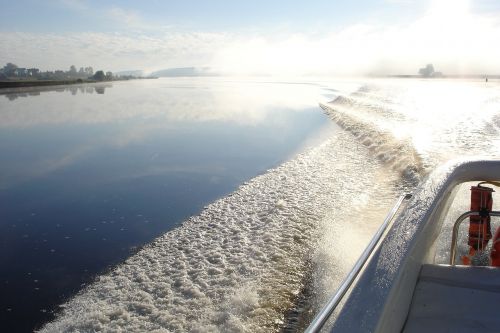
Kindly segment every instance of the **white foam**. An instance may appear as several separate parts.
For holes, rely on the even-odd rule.
[[[423,165],[422,159],[413,146],[411,141],[407,139],[397,139],[389,132],[382,129],[372,122],[368,122],[366,119],[353,115],[353,106],[350,99],[341,96],[330,103],[320,105],[327,114],[340,126],[345,130],[353,134],[360,142],[371,150],[374,156],[384,163],[400,173],[405,179],[416,185],[427,172]]]
[[[285,312],[292,307],[310,272],[309,260],[325,217],[340,205],[348,206],[352,191],[362,194],[366,184],[358,186],[351,180],[363,172],[369,180],[369,170],[374,167],[371,162],[354,162],[366,159],[367,150],[342,132],[335,137],[243,185],[231,195],[208,206],[197,216],[190,218],[180,227],[167,233],[114,269],[110,274],[104,275],[66,304],[57,319],[43,327],[42,332],[107,330],[105,331],[151,331],[156,330],[179,331],[274,331],[282,325]],[[339,198],[335,193],[341,193],[345,198]]]
[[[57,319],[43,328],[43,332],[76,331],[155,331],[232,332],[277,331],[282,327],[285,312],[292,308],[303,287],[308,283],[313,287],[314,308],[319,308],[342,279],[392,204],[401,178],[390,170],[397,170],[404,179],[416,182],[430,169],[449,158],[474,152],[479,148],[492,152],[497,149],[479,128],[498,140],[497,118],[492,118],[498,101],[481,109],[484,97],[480,88],[454,82],[398,80],[397,84],[403,86],[396,94],[398,98],[391,99],[392,90],[385,86],[373,93],[373,87],[363,87],[355,97],[322,106],[349,133],[341,132],[335,137],[243,185],[231,195],[208,206],[197,216],[191,218],[180,227],[164,235],[119,266],[111,273],[103,276],[65,305]],[[386,125],[391,123],[391,114],[397,115],[398,126],[411,134],[411,140],[405,141]],[[466,103],[457,97],[456,88],[461,88],[459,96],[467,96]],[[477,117],[474,105],[482,112]]]

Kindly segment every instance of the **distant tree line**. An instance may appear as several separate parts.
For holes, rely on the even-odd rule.
[[[102,81],[108,81],[114,79],[113,73],[109,71],[105,73],[101,69],[95,72],[91,66],[87,67],[81,67],[78,71],[75,66],[71,65],[68,71],[59,70],[42,72],[37,68],[22,68],[13,63],[7,63],[4,67],[0,69],[0,79],[6,80],[13,79],[22,79],[45,80],[76,80],[80,79]]]

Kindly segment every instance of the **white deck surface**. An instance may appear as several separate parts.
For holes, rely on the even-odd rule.
[[[500,332],[500,268],[438,265],[423,265],[414,293],[410,310],[403,332],[407,333],[414,332],[472,332],[476,333],[487,332]]]

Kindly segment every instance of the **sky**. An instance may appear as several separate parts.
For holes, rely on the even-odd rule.
[[[141,1],[77,0],[0,0],[0,66],[10,61],[21,67],[36,67],[44,70],[67,69],[74,64],[77,68],[89,66],[107,71],[142,70],[149,72],[161,69],[181,67],[208,67],[218,73],[234,75],[332,75],[415,74],[428,63],[446,74],[500,74],[500,46],[497,39],[500,34],[500,0],[359,0],[337,1],[333,0],[289,1],[258,0],[246,1],[232,0],[145,0]]]

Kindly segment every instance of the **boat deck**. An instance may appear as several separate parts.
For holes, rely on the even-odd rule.
[[[422,267],[414,293],[409,313],[403,331],[404,333],[427,332],[500,332],[500,268],[439,265],[424,264]]]

